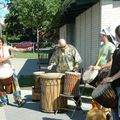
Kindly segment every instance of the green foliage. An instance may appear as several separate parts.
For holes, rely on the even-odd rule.
[[[18,15],[19,17],[18,13],[13,5],[14,4],[9,4],[9,8],[8,6],[9,10],[9,15],[8,13],[5,17],[6,28],[6,32],[9,34],[7,35],[16,35],[16,36],[23,33],[23,24],[21,24]]]
[[[33,27],[38,28],[44,30],[48,29],[50,27],[54,17],[59,11],[60,5],[60,0],[13,0],[13,5],[14,5],[16,10],[17,10],[19,14],[19,18],[21,22],[24,26],[29,27]]]

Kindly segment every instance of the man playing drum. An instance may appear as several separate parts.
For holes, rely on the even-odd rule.
[[[111,70],[110,77],[104,78],[102,82],[100,83],[103,84],[104,84],[108,82],[111,82],[112,87],[114,88],[117,94],[117,98],[118,104],[115,109],[112,109],[113,120],[120,120],[120,25],[118,25],[115,30],[116,36],[116,38],[118,42],[118,46],[117,46],[115,51],[113,55],[113,60]]]
[[[0,84],[4,86],[4,84],[5,82],[10,82],[8,78],[8,80],[9,81],[6,81],[7,79],[3,79],[1,78],[5,78],[6,74],[11,73],[12,73],[13,78],[12,80],[10,79],[12,82],[11,81],[12,85],[12,90],[15,101],[18,105],[19,107],[23,105],[25,102],[25,100],[21,98],[21,93],[17,77],[14,70],[12,65],[11,62],[11,58],[15,57],[12,55],[10,55],[9,51],[22,51],[20,52],[26,51],[30,51],[31,49],[32,48],[27,48],[21,49],[23,48],[17,48],[10,46],[6,46],[5,47],[3,38],[0,37]],[[1,94],[1,98],[0,99],[2,104],[2,101],[4,104],[5,100],[4,98],[4,101],[1,100],[3,100],[3,96]],[[1,91],[3,91],[2,87],[0,90]],[[12,78],[11,76],[8,77]],[[2,72],[3,69],[3,74]]]
[[[58,42],[59,47],[58,48],[53,54],[51,58],[49,63],[51,64],[48,67],[49,70],[51,70],[54,65],[55,67],[57,72],[63,73],[68,72],[76,72],[74,71],[78,72],[80,65],[82,61],[81,57],[78,52],[76,48],[73,46],[69,44],[67,44],[67,43],[64,39],[60,39]],[[80,107],[81,109],[81,100],[78,99],[81,97],[79,96],[76,97],[74,97],[75,100],[78,106],[77,105],[78,109]],[[79,100],[79,103],[78,101]]]
[[[115,46],[113,41],[114,41],[115,38],[113,36],[110,30],[110,28],[104,28],[106,29],[102,29],[100,34],[101,36],[101,42],[98,56],[97,61],[95,66],[90,66],[90,68],[92,71],[97,70],[98,70],[98,74],[95,75],[97,75],[94,79],[89,82],[88,83],[93,86],[96,87],[98,86],[103,79],[104,78],[108,76],[109,74],[113,59],[112,58],[113,54],[115,50]],[[94,100],[93,103],[95,102]]]
[[[91,70],[99,70],[98,74],[95,78],[90,84],[94,86],[95,87],[99,84],[101,80],[107,76],[109,74],[112,63],[112,56],[114,52],[115,48],[115,46],[113,42],[114,38],[108,29],[107,27],[106,29],[102,29],[101,34],[100,32],[101,36],[101,43],[100,47],[97,61],[97,65],[93,66],[91,66],[89,67],[93,69]]]

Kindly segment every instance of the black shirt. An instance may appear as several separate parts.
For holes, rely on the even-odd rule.
[[[120,70],[120,44],[116,49],[113,55],[113,63],[112,64],[110,76],[112,76],[119,72]],[[115,87],[120,87],[120,78],[112,82],[112,86]]]

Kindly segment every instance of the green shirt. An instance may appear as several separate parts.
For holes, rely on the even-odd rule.
[[[111,42],[106,43],[108,44],[101,44],[99,52],[99,56],[102,56],[100,61],[99,65],[103,65],[108,63],[110,59],[110,56],[114,53],[115,47]]]
[[[81,57],[78,52],[76,48],[71,45],[68,45],[68,46],[63,53],[59,47],[53,54],[50,60],[50,64],[53,63],[57,64],[56,65],[56,71],[58,72],[62,72],[63,73],[67,71],[70,72],[68,71],[72,71],[75,65],[75,64],[79,64],[79,66],[82,60]]]

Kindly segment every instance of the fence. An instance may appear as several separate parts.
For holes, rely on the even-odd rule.
[[[56,48],[43,48],[45,49],[40,49],[38,50],[38,54],[39,64],[48,64],[51,57]]]
[[[36,44],[35,42],[22,42],[20,43],[8,43],[9,45],[17,48],[23,48],[32,47],[32,52],[35,52],[35,48]]]

